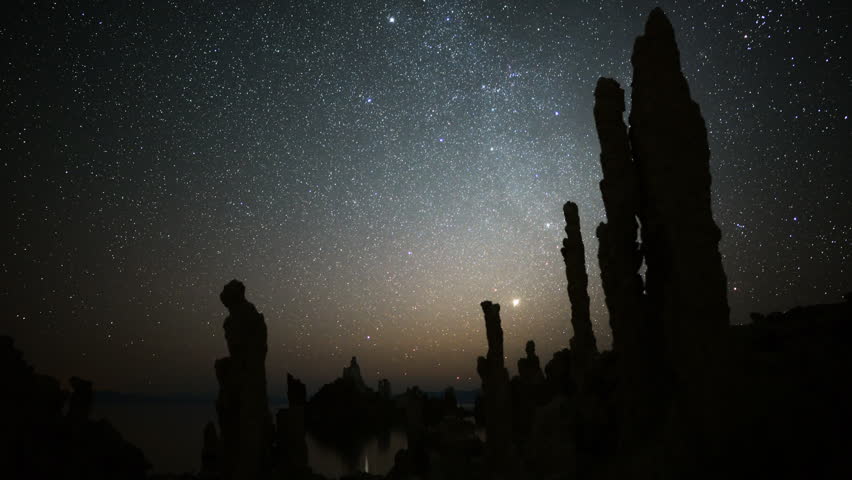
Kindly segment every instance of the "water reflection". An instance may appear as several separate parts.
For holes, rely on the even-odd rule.
[[[112,422],[125,438],[140,448],[152,464],[154,473],[180,473],[197,472],[200,466],[203,427],[207,422],[217,417],[212,403],[168,403],[122,402],[97,404],[92,418],[106,418]],[[394,430],[377,436],[364,438],[348,447],[324,443],[309,434],[306,438],[309,465],[315,472],[331,478],[369,469],[370,473],[384,475],[392,468],[396,452],[407,447],[407,440],[404,431]]]
[[[306,438],[308,448],[309,466],[317,473],[330,478],[335,478],[360,471],[381,475],[387,474],[393,465],[396,452],[407,447],[407,439],[404,431],[398,430],[390,430],[379,435],[371,437],[358,444],[347,447],[339,445],[331,445],[321,441],[309,433]]]

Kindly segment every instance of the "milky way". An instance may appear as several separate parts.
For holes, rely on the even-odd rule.
[[[338,375],[351,356],[357,355],[369,385],[386,376],[396,385],[476,387],[475,360],[486,348],[479,301],[502,302],[508,364],[513,366],[527,339],[535,339],[544,362],[570,339],[569,306],[561,256],[562,204],[569,199],[579,204],[589,272],[592,316],[599,345],[609,346],[609,327],[598,275],[594,227],[605,218],[597,184],[601,176],[592,111],[594,85],[599,76],[615,77],[629,93],[632,44],[655,2],[538,1],[534,2],[256,2],[105,2],[23,6],[2,21],[1,146],[4,197],[3,326],[41,371],[64,377],[74,374],[92,378],[100,387],[152,392],[211,391],[214,387],[213,360],[225,352],[219,291],[229,279],[240,278],[269,325],[269,388],[280,392],[285,370],[307,380],[310,390]],[[845,2],[739,1],[660,2],[675,26],[685,73],[709,128],[715,219],[720,226],[733,322],[747,322],[748,313],[837,300],[851,288],[852,188],[849,9]]]

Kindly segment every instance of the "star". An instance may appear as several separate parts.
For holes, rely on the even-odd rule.
[[[650,11],[659,1],[641,0],[632,9],[603,16],[588,2],[564,2],[560,16],[537,4],[521,9],[519,2],[422,2],[415,11],[368,0],[351,9],[279,10],[215,12],[196,0],[186,0],[181,22],[124,22],[104,8],[71,15],[43,15],[40,23],[12,18],[27,34],[0,34],[10,44],[4,88],[16,94],[2,103],[10,127],[0,140],[5,157],[38,161],[0,162],[0,186],[9,199],[7,276],[39,291],[8,307],[18,342],[45,346],[31,361],[57,377],[83,374],[103,379],[101,387],[133,384],[102,359],[109,357],[207,391],[216,385],[207,362],[180,362],[184,335],[197,338],[191,355],[210,360],[221,351],[224,312],[216,291],[234,276],[246,283],[248,297],[266,317],[270,344],[281,345],[281,362],[270,368],[270,378],[281,378],[281,364],[308,375],[313,388],[340,374],[330,354],[359,357],[365,368],[379,368],[392,380],[423,382],[420,356],[446,358],[429,388],[473,371],[484,340],[467,327],[482,323],[476,306],[488,296],[536,320],[506,330],[506,351],[522,351],[525,339],[537,339],[543,360],[564,343],[565,271],[562,256],[562,204],[571,199],[579,204],[593,318],[601,349],[610,347],[608,316],[598,268],[595,225],[607,221],[600,193],[600,149],[594,121],[594,81],[601,76],[616,78],[625,90],[627,123],[632,72],[630,60],[639,11]],[[773,2],[702,2],[679,0],[671,15],[685,71],[708,126],[714,218],[724,233],[720,247],[731,287],[731,321],[747,320],[748,312],[832,301],[848,283],[851,226],[849,150],[848,62],[843,61],[848,19],[827,2],[782,2],[754,26],[753,7]],[[84,363],[71,365],[59,353],[66,342],[78,345]],[[54,32],[63,30],[62,52],[46,62],[42,46],[55,43]],[[392,360],[408,351],[412,377]],[[697,5],[707,16],[706,26],[691,16]],[[425,338],[435,341],[413,353],[410,346]],[[599,56],[601,44],[624,54]],[[375,326],[381,326],[382,343],[371,341]],[[521,312],[518,293],[531,295]],[[197,31],[218,33],[196,42]],[[749,52],[749,62],[731,62]]]

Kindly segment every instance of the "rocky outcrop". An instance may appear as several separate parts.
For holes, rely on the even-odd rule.
[[[578,209],[576,204],[569,201],[562,207],[566,223],[565,230],[566,234],[561,251],[565,265],[568,284],[567,288],[571,305],[571,322],[574,334],[570,341],[570,347],[573,360],[572,367],[576,369],[575,379],[580,385],[585,371],[597,355],[598,352],[590,318],[590,299],[587,291],[588,285],[588,277],[585,265],[585,252],[580,229]]]
[[[418,475],[425,473],[429,469],[428,460],[428,456],[426,448],[426,429],[424,421],[424,405],[426,401],[425,395],[415,386],[407,390],[404,397],[405,405],[405,416],[406,434],[408,445],[408,452],[410,463],[410,467],[413,474]]]
[[[577,389],[572,374],[572,357],[570,349],[567,348],[554,352],[551,359],[546,365],[544,369],[548,388],[552,394],[562,394],[566,395],[571,394]]]
[[[544,375],[540,364],[540,360],[535,351],[535,341],[529,340],[526,344],[525,348],[526,358],[521,358],[517,361],[518,373],[522,383],[525,385],[536,385],[544,383]]]
[[[343,368],[342,379],[347,382],[350,382],[360,392],[366,392],[368,389],[362,378],[360,368],[357,361],[357,357],[353,356],[350,361],[350,365]]]
[[[224,287],[220,295],[221,302],[230,312],[224,323],[225,335],[230,356],[217,360],[215,366],[220,389],[217,401],[217,409],[223,445],[223,478],[228,479],[242,479],[257,478],[260,473],[264,460],[268,456],[272,429],[268,407],[265,370],[265,359],[267,351],[267,331],[264,318],[245,297],[245,287],[240,281],[233,280]]]
[[[613,350],[631,355],[643,348],[652,348],[643,341],[643,330],[653,328],[645,323],[642,298],[644,286],[639,271],[643,259],[637,241],[639,204],[637,176],[631,153],[627,130],[623,117],[625,109],[624,92],[616,81],[608,78],[600,78],[595,89],[594,118],[601,148],[600,161],[603,173],[600,188],[608,222],[599,224],[597,231],[599,243],[598,255],[602,284],[609,313],[613,340]]]
[[[639,273],[643,255],[637,241],[639,204],[639,184],[624,120],[624,92],[614,79],[600,78],[595,89],[594,117],[601,147],[600,159],[603,175],[600,186],[607,218],[597,229],[599,244],[598,256],[602,282],[613,338],[613,351],[619,355],[616,406],[621,449],[628,450],[646,441],[646,436],[666,407],[664,400],[667,394],[666,367],[663,359],[664,334],[659,316],[646,310],[643,281]]]
[[[477,371],[482,381],[482,397],[486,428],[486,462],[490,470],[491,478],[517,478],[519,465],[512,440],[512,420],[511,397],[508,372],[504,365],[503,334],[499,312],[501,305],[486,301],[480,303],[484,314],[488,349],[486,357],[477,357]]]
[[[669,362],[681,380],[699,375],[719,352],[718,346],[722,341],[729,322],[729,309],[727,301],[727,283],[718,248],[721,232],[712,218],[709,161],[710,155],[705,124],[698,105],[691,98],[688,84],[681,70],[679,54],[672,25],[658,7],[650,13],[643,35],[636,39],[632,59],[634,72],[629,136],[638,179],[642,249],[647,267],[645,282],[649,311],[660,318],[665,338],[665,349]]]
[[[286,381],[287,387],[287,398],[289,407],[302,407],[306,405],[307,401],[306,385],[289,373],[287,373]]]
[[[705,438],[718,422],[712,418],[717,409],[706,401],[716,395],[711,384],[718,383],[719,357],[724,351],[729,312],[726,294],[726,281],[718,248],[721,233],[712,218],[707,132],[698,106],[692,99],[680,65],[679,54],[671,24],[660,9],[653,10],[648,18],[644,34],[636,39],[632,60],[634,71],[629,134],[624,123],[624,92],[615,80],[600,78],[595,91],[595,121],[601,146],[602,179],[600,186],[608,221],[598,227],[600,272],[613,334],[613,349],[618,355],[618,412],[622,445],[641,445],[667,410],[680,417],[668,420],[693,433],[683,437]],[[638,273],[644,258],[646,268],[644,282]],[[637,242],[637,231],[641,231],[641,248]],[[688,444],[673,439],[672,444]]]
[[[70,378],[69,383],[73,389],[69,402],[68,412],[67,416],[73,423],[81,423],[87,421],[91,413],[93,398],[93,384],[89,381],[81,379],[75,376]]]
[[[215,479],[221,476],[222,467],[221,463],[222,459],[221,442],[214,423],[209,421],[204,427],[201,460],[201,468],[199,474],[199,478],[206,479]]]
[[[510,383],[511,391],[511,401],[513,417],[513,435],[516,445],[522,453],[524,448],[529,444],[528,440],[536,409],[545,401],[547,393],[544,374],[542,371],[539,358],[535,353],[535,341],[529,340],[526,344],[525,350],[526,356],[517,360],[518,376],[512,378]]]
[[[380,398],[384,400],[390,400],[392,395],[392,391],[390,381],[387,379],[380,379],[378,383],[378,393]]]
[[[56,378],[36,373],[15,347],[12,337],[0,336],[0,377],[3,383],[3,389],[0,395],[0,477],[11,479],[47,479],[60,478],[104,480],[117,478],[133,480],[144,480],[150,465],[140,450],[125,440],[119,432],[106,420],[93,420],[89,417],[93,402],[93,386],[91,382],[75,377],[70,382],[74,392],[70,395],[60,387],[60,383]]]
[[[718,248],[721,233],[713,219],[711,208],[710,154],[705,124],[698,105],[691,97],[689,87],[681,69],[679,53],[671,23],[659,8],[652,11],[646,23],[644,34],[636,39],[632,56],[633,74],[629,138],[637,177],[642,248],[645,264],[645,315],[655,336],[650,338],[650,351],[663,357],[658,368],[651,370],[666,379],[671,392],[663,397],[672,404],[666,429],[668,457],[681,459],[681,465],[698,464],[713,458],[723,435],[718,429],[722,423],[719,405],[714,400],[723,381],[722,362],[726,361],[726,333],[729,323],[729,309],[727,301],[727,282]]]
[[[308,459],[306,437],[306,408],[307,402],[306,385],[288,373],[287,378],[287,390],[288,408],[279,410],[277,417],[278,441],[283,451],[284,470],[291,472],[307,472]]]

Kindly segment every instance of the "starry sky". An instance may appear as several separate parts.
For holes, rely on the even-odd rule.
[[[265,315],[269,331],[268,375],[271,393],[281,392],[287,370],[306,381],[311,391],[334,378],[355,354],[369,386],[386,376],[398,392],[403,386],[476,388],[475,357],[487,350],[480,301],[501,302],[510,372],[528,339],[535,339],[543,363],[571,337],[564,267],[559,249],[564,234],[561,207],[566,200],[578,202],[586,249],[593,320],[599,346],[611,342],[597,265],[594,227],[605,218],[597,184],[601,177],[592,112],[594,84],[601,75],[616,78],[629,93],[631,47],[652,7],[662,5],[675,27],[684,70],[709,129],[715,219],[720,226],[733,322],[746,322],[750,312],[837,301],[852,288],[852,125],[850,8],[845,1],[352,1],[121,1],[13,2],[0,24],[2,60],[0,83],[0,179],[5,197],[0,332],[11,335],[39,371],[65,378],[74,374],[93,379],[99,388],[156,393],[215,391],[213,360],[226,354],[218,292],[233,277],[246,282],[248,299]]]

